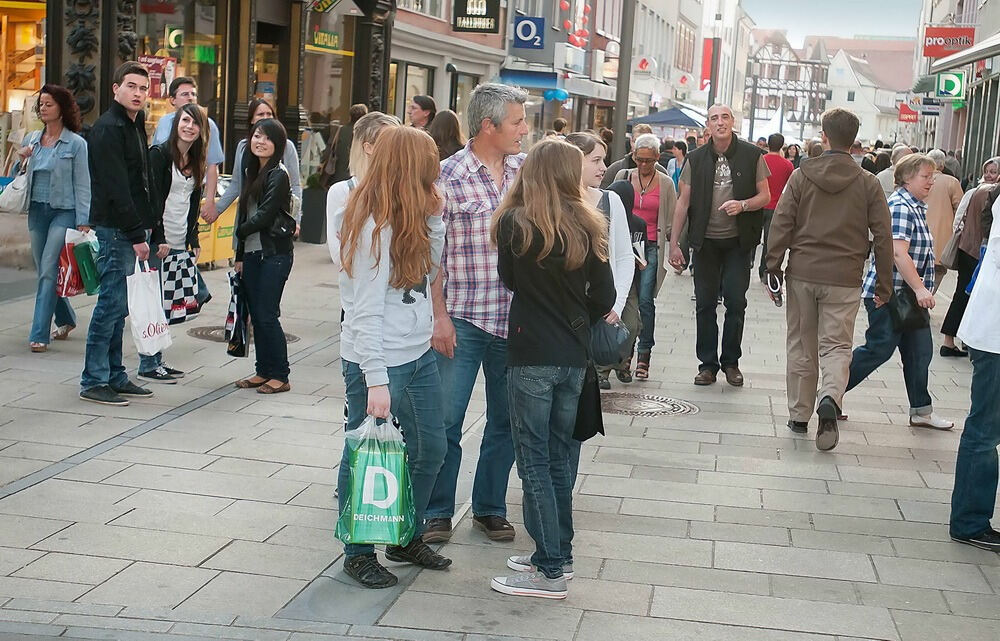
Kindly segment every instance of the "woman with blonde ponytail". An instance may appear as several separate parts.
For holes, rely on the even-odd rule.
[[[572,490],[581,444],[572,438],[588,357],[589,327],[610,312],[617,298],[608,257],[608,225],[603,215],[585,197],[581,183],[583,156],[578,148],[554,137],[533,145],[509,193],[495,213],[491,236],[498,249],[498,274],[512,294],[507,351],[509,411],[518,473],[522,481],[525,528],[536,544],[533,556],[511,556],[506,564],[520,574],[492,579],[491,588],[505,594],[556,599],[566,598],[566,579],[572,578]]]

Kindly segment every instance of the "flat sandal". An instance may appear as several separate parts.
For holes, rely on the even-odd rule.
[[[275,394],[290,391],[291,388],[289,383],[285,382],[278,387],[274,387],[270,385],[264,384],[257,388],[257,393],[264,394]]]
[[[250,378],[242,379],[235,382],[235,387],[242,389],[250,389],[257,388],[265,384],[269,379],[264,378],[258,382],[252,381],[250,376]]]

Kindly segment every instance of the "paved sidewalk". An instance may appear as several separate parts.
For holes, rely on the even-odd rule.
[[[119,409],[86,404],[76,398],[92,299],[75,298],[82,328],[44,354],[27,353],[32,299],[0,303],[0,599],[0,638],[229,639],[388,639],[462,641],[549,639],[587,641],[698,640],[811,641],[840,639],[996,641],[1000,634],[1000,556],[951,543],[946,526],[957,444],[968,403],[970,363],[934,357],[930,387],[938,412],[959,422],[951,434],[909,428],[899,360],[891,361],[846,399],[850,419],[834,454],[818,453],[809,438],[794,436],[785,427],[783,311],[773,307],[755,283],[751,292],[743,363],[747,386],[695,388],[694,327],[690,277],[670,275],[661,297],[651,380],[612,390],[645,392],[694,403],[701,411],[686,416],[643,418],[607,414],[608,436],[585,445],[575,501],[576,574],[565,602],[544,602],[500,596],[489,589],[489,577],[504,573],[506,555],[533,547],[520,525],[520,488],[514,475],[508,496],[519,537],[511,544],[492,543],[470,528],[466,511],[472,468],[465,464],[460,484],[461,520],[444,552],[456,561],[449,572],[437,573],[399,566],[400,586],[383,592],[357,589],[341,574],[341,545],[333,538],[335,469],[343,442],[338,293],[326,248],[299,244],[282,311],[285,330],[301,339],[290,344],[293,392],[270,398],[232,388],[231,381],[250,372],[252,361],[226,357],[224,345],[189,337],[187,325],[175,326],[169,363],[189,372],[180,386],[155,386],[156,398]],[[227,297],[224,269],[205,274],[216,298],[190,326],[222,325]],[[475,461],[485,405],[481,386],[475,392],[464,436],[465,459]],[[137,359],[126,334],[126,360],[134,367]],[[947,308],[939,305],[932,315],[938,324]]]

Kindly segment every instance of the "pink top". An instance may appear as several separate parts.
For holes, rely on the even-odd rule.
[[[635,198],[633,208],[633,213],[647,222],[647,242],[657,242],[657,238],[660,197],[659,175],[654,175],[652,179],[652,184],[643,195],[639,188],[634,189],[635,193]]]

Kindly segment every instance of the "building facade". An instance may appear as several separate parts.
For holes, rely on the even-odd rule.
[[[832,56],[829,69],[826,108],[843,108],[851,111],[858,116],[861,124],[857,138],[866,144],[871,144],[878,140],[885,142],[894,142],[905,139],[904,124],[899,121],[898,103],[907,99],[906,95],[880,86],[875,73],[868,61],[854,56],[841,49]]]

